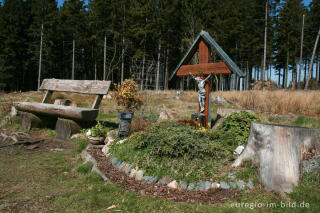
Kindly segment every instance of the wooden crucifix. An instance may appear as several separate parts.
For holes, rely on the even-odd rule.
[[[201,79],[206,81],[204,86],[205,90],[206,91],[201,94],[205,95],[204,105],[204,109],[199,105],[201,105],[200,101],[201,91],[199,91],[199,104],[198,111],[204,114],[206,118],[205,127],[207,127],[209,121],[210,115],[209,117],[210,111],[210,99],[211,87],[210,82],[207,76],[213,73],[216,74],[231,74],[230,70],[224,62],[210,63],[211,60],[210,49],[204,40],[200,40],[199,45],[199,64],[189,65],[182,65],[177,72],[177,76],[187,76],[191,74],[194,75],[198,75],[201,71],[205,76]],[[185,60],[190,60],[195,52],[194,49],[189,56],[188,54]],[[200,78],[198,76],[197,81],[199,85]],[[199,88],[200,90],[200,85]]]

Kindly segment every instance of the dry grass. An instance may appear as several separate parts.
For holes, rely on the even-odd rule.
[[[225,98],[240,106],[242,108],[254,110],[260,113],[287,114],[298,114],[316,117],[320,117],[320,91],[298,91],[278,90],[275,91],[246,91],[238,92],[240,91],[217,92],[214,93],[214,96],[220,96]]]

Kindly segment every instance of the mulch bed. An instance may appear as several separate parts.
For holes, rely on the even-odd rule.
[[[111,161],[102,153],[101,148],[93,147],[87,150],[89,154],[93,156],[97,162],[98,167],[106,176],[112,183],[122,185],[125,189],[126,192],[131,191],[139,195],[145,196],[149,196],[158,198],[171,200],[177,202],[182,202],[202,204],[210,204],[221,203],[225,201],[240,196],[235,190],[216,189],[212,189],[205,191],[190,191],[178,189],[173,189],[166,186],[162,186],[160,183],[154,184],[150,184],[144,183],[140,181],[136,181],[135,178],[132,178],[112,166]]]

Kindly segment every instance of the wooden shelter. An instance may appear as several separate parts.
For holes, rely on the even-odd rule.
[[[231,75],[230,88],[233,88],[233,86],[237,81],[235,80],[246,76],[232,60],[217,43],[206,31],[201,31],[182,59],[179,63],[169,79],[170,81],[175,75],[180,76],[188,76],[189,73],[194,74],[199,74],[199,71],[205,75],[209,75],[210,73],[227,75]],[[204,113],[206,117],[206,124],[210,121],[211,117],[209,112],[210,110],[210,98],[211,86],[209,80],[205,86],[206,91],[205,108]],[[188,65],[194,55],[199,49],[199,64]],[[211,54],[213,50],[220,56],[222,62],[211,62]]]

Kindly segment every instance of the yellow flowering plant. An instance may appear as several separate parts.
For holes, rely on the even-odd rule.
[[[132,112],[137,109],[139,109],[142,104],[143,103],[142,98],[138,93],[139,85],[132,79],[127,79],[120,85],[115,84],[115,88],[116,90],[115,95],[114,97],[116,101],[118,106],[122,107],[127,111]]]

